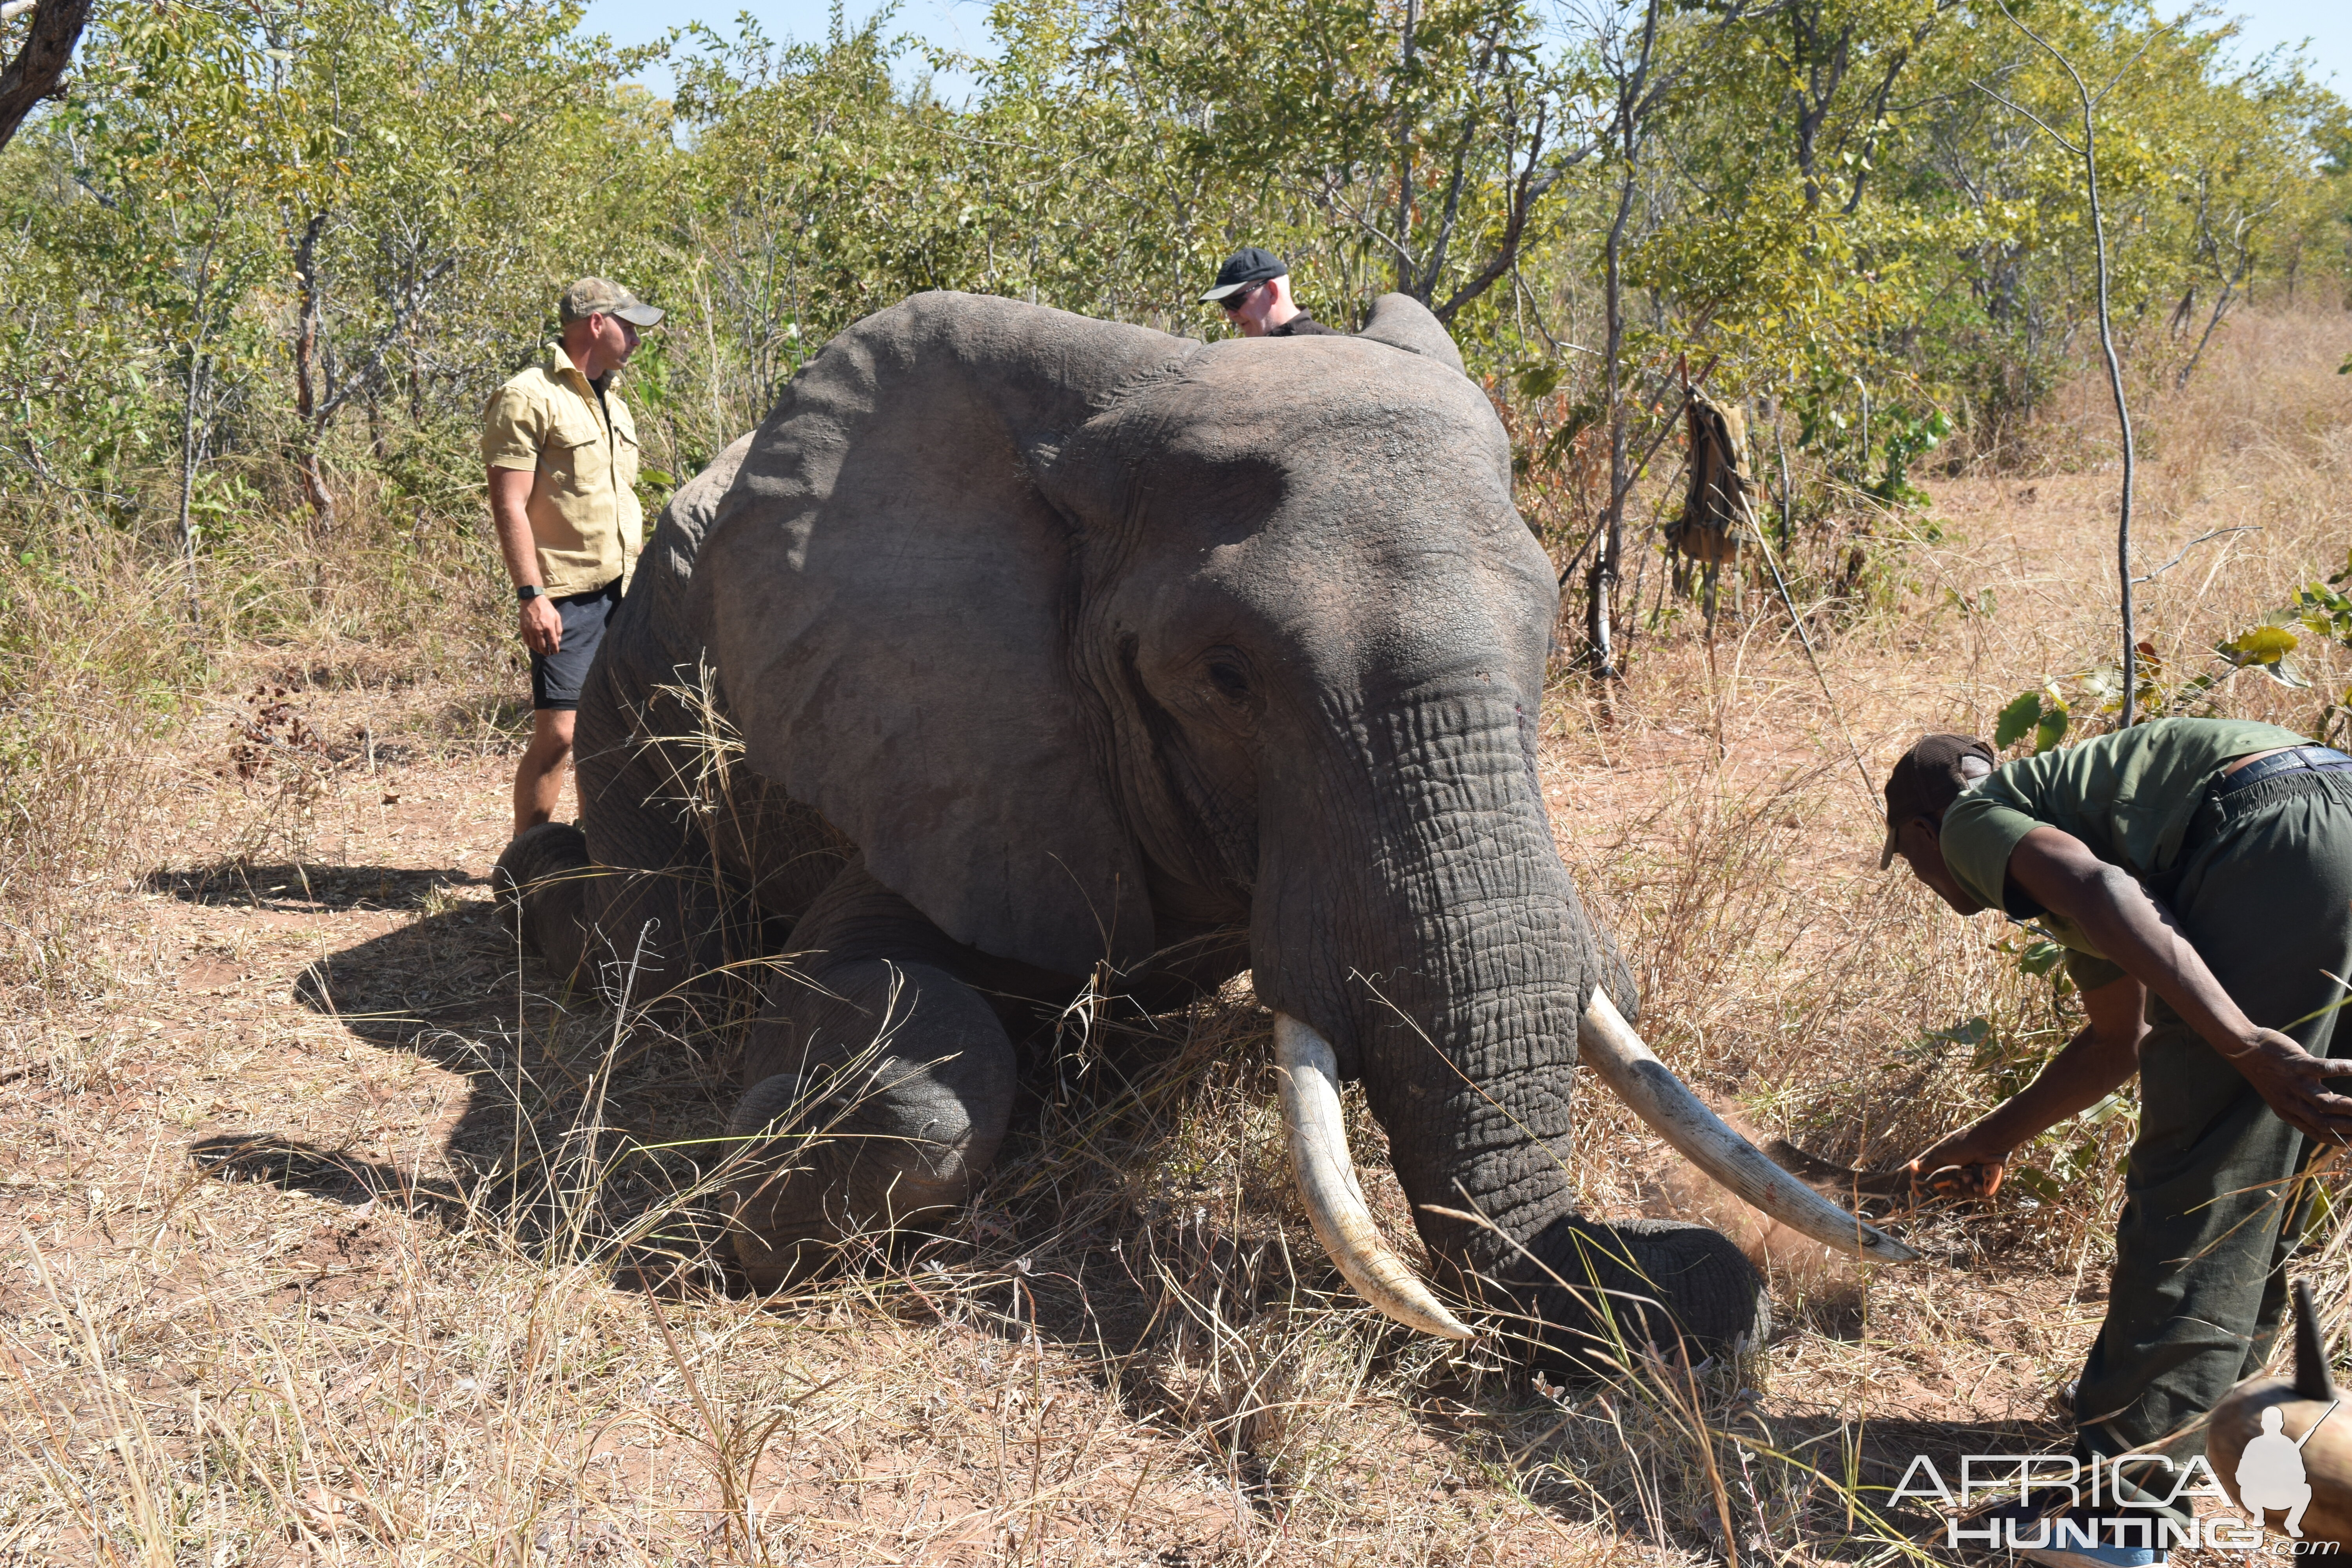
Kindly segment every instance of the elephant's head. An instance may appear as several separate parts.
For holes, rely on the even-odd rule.
[[[693,586],[750,763],[859,844],[873,874],[958,942],[1060,974],[1083,975],[1103,958],[1130,970],[1219,929],[1244,930],[1258,996],[1276,1012],[1303,1187],[1348,1275],[1391,1313],[1445,1331],[1452,1321],[1363,1222],[1326,1077],[1360,1078],[1431,1254],[1456,1285],[1579,1327],[1590,1311],[1548,1278],[1664,1301],[1699,1338],[1729,1339],[1756,1320],[1756,1277],[1732,1244],[1701,1227],[1579,1218],[1566,1162],[1580,1033],[1605,1049],[1610,1079],[1677,1145],[1801,1227],[1894,1253],[1724,1130],[1630,1037],[1633,986],[1608,936],[1591,921],[1554,847],[1538,773],[1538,710],[1558,593],[1548,560],[1513,508],[1507,438],[1438,323],[1410,299],[1386,297],[1362,336],[1195,342],[994,299],[938,294],[915,298],[841,334],[786,393],[716,510]]]

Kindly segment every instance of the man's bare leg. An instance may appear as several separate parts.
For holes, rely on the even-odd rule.
[[[551,821],[558,806],[572,754],[576,714],[572,709],[536,709],[531,739],[520,762],[514,788],[515,830],[517,837],[532,826]]]

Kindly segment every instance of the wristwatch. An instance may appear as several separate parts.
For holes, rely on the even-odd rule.
[[[543,596],[545,592],[541,584],[525,584],[518,586],[516,591],[519,603],[526,604],[534,599]]]

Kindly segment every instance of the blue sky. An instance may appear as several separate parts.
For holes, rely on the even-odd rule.
[[[590,0],[583,28],[606,34],[622,46],[652,41],[674,26],[698,19],[731,37],[736,15],[748,9],[772,37],[807,40],[824,37],[830,11],[825,0]],[[2308,38],[2317,77],[2352,98],[2352,4],[2345,0],[2219,0],[2219,9],[2242,22],[2241,51],[2249,54]],[[898,15],[898,28],[945,46],[978,52],[987,43],[987,0],[902,0]],[[845,0],[845,14],[853,25],[873,13],[876,0]],[[645,84],[661,97],[671,90],[667,71],[649,72]],[[2158,0],[2161,10],[2179,0]]]
[[[732,38],[739,15],[749,12],[772,40],[813,41],[824,37],[829,23],[829,0],[590,0],[581,31],[605,34],[621,46],[656,41],[671,29],[697,20]],[[892,31],[915,35],[937,45],[982,53],[988,41],[988,0],[900,0]],[[877,0],[844,0],[845,20],[854,28],[879,8]],[[668,97],[672,87],[669,72],[658,68],[646,74],[644,84],[658,96]],[[940,83],[944,97],[960,97],[952,82]]]

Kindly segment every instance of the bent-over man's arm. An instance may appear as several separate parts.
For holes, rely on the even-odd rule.
[[[2138,883],[2122,869],[2099,859],[2079,839],[2044,825],[2028,833],[2011,851],[2008,879],[2049,911],[2073,921],[2105,955],[2162,997],[2196,1033],[2235,1067],[2282,1119],[2325,1145],[2352,1142],[2352,1099],[2328,1091],[2322,1079],[2352,1075],[2352,1061],[2315,1058],[2283,1032],[2255,1026],[2213,976],[2191,943]]]
[[[2087,1021],[2027,1087],[1964,1130],[1946,1137],[1909,1164],[1914,1180],[1923,1180],[1948,1168],[1960,1167],[1960,1176],[1937,1184],[1942,1190],[1987,1196],[1998,1189],[2013,1150],[2062,1121],[2091,1107],[2127,1081],[2137,1071],[2137,1047],[2143,1033],[2145,992],[2139,982],[2129,975],[2081,994]]]

